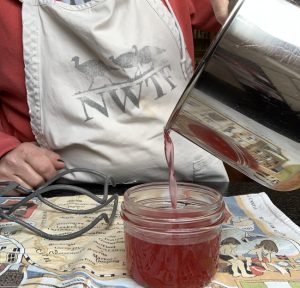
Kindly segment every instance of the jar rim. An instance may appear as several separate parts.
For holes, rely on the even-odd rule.
[[[180,182],[177,183],[178,191],[177,199],[178,199],[176,208],[172,207],[169,191],[169,184],[166,182],[151,182],[153,183],[140,184],[127,189],[124,194],[123,210],[134,216],[143,217],[146,219],[153,221],[191,221],[187,219],[193,219],[199,221],[204,221],[221,213],[223,213],[224,203],[221,193],[209,187],[197,184]]]

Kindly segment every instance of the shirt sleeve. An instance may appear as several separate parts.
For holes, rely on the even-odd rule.
[[[13,136],[7,134],[1,131],[0,132],[0,140],[1,138],[0,145],[0,158],[6,154],[8,152],[12,150],[18,146],[21,142],[16,138]],[[0,128],[1,130],[1,125]]]
[[[1,4],[0,13],[0,96],[0,158],[8,152],[14,149],[23,142],[35,141],[31,130],[28,107],[26,97],[26,92],[24,70],[23,52],[22,45],[22,24],[21,13],[22,3],[16,0],[0,0]]]
[[[191,23],[193,27],[199,29],[203,31],[213,32],[217,32],[220,28],[221,26],[217,21],[214,15],[214,13],[211,5],[210,0],[188,0],[189,4],[190,13],[191,19]]]

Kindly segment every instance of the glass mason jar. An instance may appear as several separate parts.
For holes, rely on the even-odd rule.
[[[125,192],[121,210],[121,216],[124,221],[124,226],[127,268],[131,277],[138,283],[146,287],[161,288],[159,287],[181,288],[202,287],[209,283],[217,270],[221,228],[224,217],[224,202],[221,194],[210,188],[194,184],[178,183],[177,207],[172,209],[168,183],[152,183],[134,186]]]

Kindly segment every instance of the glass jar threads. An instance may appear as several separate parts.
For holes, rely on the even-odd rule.
[[[167,183],[152,183],[134,186],[125,192],[121,210],[121,216],[124,221],[125,242],[127,267],[130,275],[136,282],[146,287],[163,288],[161,287],[180,288],[202,287],[209,283],[217,269],[220,239],[221,227],[224,217],[224,204],[222,196],[216,191],[208,187],[192,184],[178,183],[177,208],[172,208],[169,192],[169,187]]]

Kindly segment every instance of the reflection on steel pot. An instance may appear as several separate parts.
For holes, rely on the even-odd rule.
[[[215,39],[199,66],[195,74],[173,112],[167,124],[166,129],[172,129],[210,152],[256,181],[272,189],[286,191],[300,188],[300,36],[299,32],[300,22],[300,7],[294,2],[283,0],[238,0],[228,19]]]

